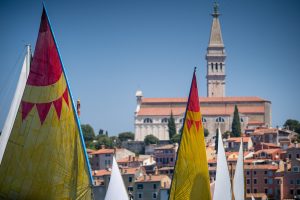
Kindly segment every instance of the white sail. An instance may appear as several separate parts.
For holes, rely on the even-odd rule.
[[[233,189],[235,200],[243,200],[245,199],[244,192],[245,188],[244,184],[244,166],[243,159],[244,161],[243,150],[243,142],[241,138],[241,142],[238,157],[237,164],[236,166],[234,179],[233,184]]]
[[[220,129],[218,129],[218,147],[217,162],[216,179],[215,183],[213,199],[218,200],[222,199],[225,200],[231,200],[232,198],[230,177],[227,164],[226,157],[221,134]]]
[[[252,196],[251,195],[251,200],[255,200],[256,199]]]
[[[3,127],[2,132],[0,139],[0,165],[2,160],[7,143],[14,123],[18,110],[22,97],[25,87],[27,79],[29,72],[30,61],[31,59],[30,47],[28,44],[27,49],[27,53],[25,57],[21,71],[17,85],[17,86],[11,105],[6,119]]]
[[[108,187],[105,198],[105,200],[128,200],[128,196],[123,180],[117,164],[117,163],[114,156],[113,158],[112,171],[109,184]]]

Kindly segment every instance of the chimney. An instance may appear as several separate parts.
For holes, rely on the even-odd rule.
[[[155,175],[158,175],[159,173],[157,166],[155,169]]]
[[[80,116],[80,99],[78,99],[77,102],[77,114],[79,118]]]

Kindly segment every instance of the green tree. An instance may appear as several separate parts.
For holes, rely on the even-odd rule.
[[[104,130],[103,129],[99,129],[99,130],[98,134],[101,135],[105,134],[104,133]]]
[[[177,133],[181,135],[183,131],[183,126],[179,129],[179,133]]]
[[[232,133],[230,131],[226,131],[225,133],[224,131],[222,138],[225,139],[223,138],[228,139],[229,136],[232,136]]]
[[[288,119],[284,124],[284,126],[285,128],[296,132],[300,134],[300,124],[298,120],[290,119]]]
[[[121,142],[130,140],[134,140],[134,133],[130,132],[125,132],[118,134],[118,137]]]
[[[144,140],[144,142],[146,145],[153,144],[157,144],[159,140],[158,138],[151,134],[152,135],[147,135]]]
[[[97,142],[95,143],[95,147],[96,149],[100,149],[103,144],[106,148],[111,148],[113,147],[113,143],[112,139],[105,135],[99,135],[95,138],[97,138]]]
[[[181,135],[181,134],[176,134],[171,138],[171,142],[174,143],[178,143],[179,144],[180,143]]]
[[[209,133],[208,129],[204,128],[204,137],[206,137],[210,134]]]
[[[92,125],[86,124],[82,124],[81,127],[83,134],[84,139],[86,143],[93,141],[95,138],[95,134],[94,129],[90,126]]]
[[[239,114],[237,105],[235,105],[234,113],[233,117],[232,126],[232,133],[233,137],[240,137],[241,135],[241,127]]]
[[[112,143],[112,147],[120,148],[121,146],[121,142],[119,138],[120,137],[115,136],[111,136],[110,139]]]
[[[175,135],[177,134],[176,129],[175,121],[173,115],[172,111],[170,117],[168,120],[168,127],[169,137],[170,139]]]

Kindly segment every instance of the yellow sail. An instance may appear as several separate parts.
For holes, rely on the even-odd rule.
[[[204,132],[202,124],[202,120],[200,110],[197,86],[195,72],[194,72],[187,108],[183,131],[182,135],[176,163],[172,182],[170,195],[169,199],[174,200],[189,200],[187,199],[196,200],[207,200],[211,199],[210,190],[208,168],[205,145],[204,136]]]
[[[79,127],[65,74],[57,48],[45,10],[43,10],[38,38],[36,43],[35,52],[31,63],[30,72],[22,99],[3,157],[0,167],[0,199],[91,199],[91,178],[85,152],[84,144],[82,144]]]

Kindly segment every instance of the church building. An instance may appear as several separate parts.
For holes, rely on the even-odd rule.
[[[202,120],[204,127],[210,132],[208,139],[214,136],[218,127],[220,127],[223,134],[226,131],[231,131],[231,127],[235,104],[238,108],[241,122],[241,127],[243,132],[251,132],[257,127],[271,127],[271,102],[259,97],[237,97],[239,96],[226,97],[225,93],[226,91],[226,62],[225,64],[226,56],[225,49],[222,37],[219,16],[218,5],[214,4],[213,18],[210,37],[206,55],[207,67],[207,97],[200,97],[199,101],[201,105],[200,110],[202,114]],[[137,105],[135,113],[135,141],[143,141],[146,136],[151,134],[160,139],[161,140],[169,140],[168,129],[168,120],[172,112],[176,123],[177,131],[178,131],[182,128],[187,102],[187,98],[157,98],[143,97],[142,91],[137,91],[136,93]]]

